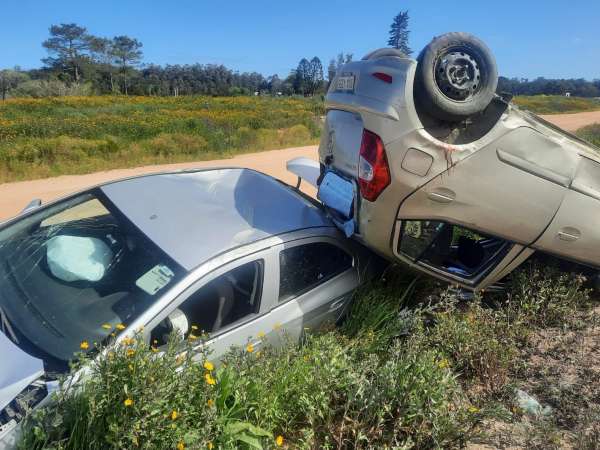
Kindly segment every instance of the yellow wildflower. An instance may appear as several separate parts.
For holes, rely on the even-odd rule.
[[[89,345],[88,341],[84,340],[85,341],[82,341],[80,345],[80,349],[84,350],[88,350],[89,349]]]
[[[449,367],[449,361],[445,358],[444,358],[438,362],[438,367],[444,369]]]
[[[127,327],[124,324],[120,323],[116,325],[116,329],[121,331],[125,329]]]
[[[210,373],[206,373],[205,375],[205,379],[206,383],[210,385],[214,385],[216,384],[216,380],[212,377]]]
[[[284,441],[284,440],[283,436],[279,435],[276,438],[275,442],[277,446],[281,447],[283,445]]]
[[[177,450],[183,450],[185,449],[185,445],[182,441],[178,442],[177,446]]]
[[[121,345],[126,346],[128,346],[133,345],[134,341],[134,339],[129,337],[125,337],[121,342]]]
[[[255,352],[254,351],[254,346],[252,344],[248,344],[246,347],[246,351],[249,353]]]
[[[214,366],[211,362],[207,361],[205,363],[204,361],[203,367],[209,372],[214,370]]]
[[[192,325],[191,328],[193,331],[197,331],[198,329],[199,328],[195,325]]]
[[[213,443],[210,440],[207,444],[207,448],[210,450],[212,450],[214,447]]]
[[[212,399],[208,399],[207,404],[208,407],[213,407],[214,405],[214,401]]]
[[[188,337],[189,342],[190,341],[194,341],[198,339],[198,337],[192,334],[191,333]]]
[[[134,355],[135,354],[135,350],[133,349],[128,349],[126,353],[127,356],[130,357]]]
[[[480,411],[479,408],[475,407],[476,406],[472,406],[468,408],[468,411],[473,414],[474,414]]]
[[[281,324],[280,323],[276,323],[273,327],[274,330],[276,331],[280,329],[281,328]]]
[[[112,326],[108,323],[106,323],[102,325],[102,328],[106,330],[111,330],[112,328]]]
[[[260,339],[261,338],[265,337],[265,333],[262,331],[261,331],[257,333],[257,335]]]
[[[133,365],[129,364],[128,369],[129,367],[129,370],[133,372],[134,370],[134,369]]]
[[[171,420],[175,421],[178,417],[178,412],[175,410],[173,410],[170,415]]]
[[[134,402],[133,399],[129,398],[127,398],[124,402],[124,406],[128,407],[132,406]]]

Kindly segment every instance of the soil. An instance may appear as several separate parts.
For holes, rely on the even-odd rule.
[[[600,111],[593,111],[589,112],[584,112],[568,114],[563,114],[541,115],[542,118],[569,132],[573,132],[582,127],[595,123],[600,123]]]
[[[0,222],[16,215],[33,199],[40,198],[44,203],[87,188],[113,180],[145,174],[194,168],[219,167],[246,167],[266,173],[292,185],[296,184],[297,178],[286,170],[286,162],[291,159],[299,157],[307,157],[317,161],[317,146],[302,147],[240,155],[230,159],[196,162],[192,162],[114,170],[82,175],[68,175],[52,178],[19,182],[0,184]],[[302,183],[301,187],[304,192],[312,196],[316,193],[314,188],[306,183]]]

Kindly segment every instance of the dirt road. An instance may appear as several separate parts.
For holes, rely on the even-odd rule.
[[[541,115],[541,117],[548,121],[569,132],[573,132],[580,128],[593,123],[600,123],[600,111],[593,111],[589,112],[585,112],[570,114]]]
[[[17,214],[33,199],[38,198],[45,202],[107,181],[149,173],[194,168],[234,166],[251,168],[271,175],[291,184],[295,184],[297,178],[286,170],[286,161],[301,156],[317,159],[317,146],[302,147],[240,155],[230,159],[210,161],[183,163],[106,171],[90,174],[61,176],[53,178],[12,183],[0,184],[0,221],[7,219]],[[304,183],[303,190],[310,195],[314,195],[314,189]]]
[[[51,200],[85,188],[111,180],[137,175],[163,171],[185,169],[196,167],[209,167],[228,166],[249,167],[269,174],[289,183],[295,183],[295,177],[286,171],[285,166],[286,161],[293,158],[303,156],[317,159],[317,146],[312,146],[294,148],[241,155],[230,159],[222,160],[184,163],[156,166],[150,166],[128,169],[113,170],[84,175],[64,176],[47,179],[10,183],[0,185],[0,222],[19,213],[29,201],[35,198],[39,198],[43,201]],[[545,119],[569,131],[574,131],[583,126],[596,122],[600,123],[600,111],[571,114],[545,115]],[[305,185],[303,190],[314,196],[314,189]]]

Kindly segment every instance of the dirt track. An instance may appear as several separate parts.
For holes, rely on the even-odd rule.
[[[241,155],[230,159],[223,160],[183,163],[114,170],[83,175],[63,176],[47,179],[10,183],[0,185],[0,221],[18,214],[31,199],[39,198],[43,201],[51,200],[85,188],[111,180],[137,175],[155,172],[202,167],[233,166],[252,168],[269,174],[289,183],[295,183],[295,177],[286,171],[285,166],[286,161],[293,158],[303,156],[317,159],[317,146],[312,146],[294,148]],[[583,126],[593,123],[600,123],[600,111],[571,114],[547,115],[541,117],[569,131],[574,131]],[[304,185],[304,190],[310,194],[314,194],[314,189]]]
[[[317,146],[302,147],[240,155],[230,159],[210,161],[182,163],[106,171],[83,175],[69,175],[46,179],[0,184],[0,221],[4,220],[17,214],[34,198],[38,198],[45,202],[86,188],[112,180],[148,173],[194,168],[234,166],[252,168],[269,174],[291,184],[295,184],[297,178],[285,170],[287,160],[303,156],[317,160]],[[314,195],[314,189],[304,183],[302,188],[306,193]]]
[[[542,115],[540,116],[548,121],[569,132],[573,132],[580,128],[593,123],[600,123],[600,111],[592,111],[590,112],[584,112],[572,114],[564,114]]]

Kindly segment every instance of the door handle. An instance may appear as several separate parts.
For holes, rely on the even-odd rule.
[[[456,194],[452,190],[444,188],[438,188],[433,191],[427,193],[428,198],[433,201],[440,203],[451,203],[455,198]]]
[[[344,305],[346,301],[346,298],[342,298],[337,300],[332,303],[329,309],[330,311],[334,311],[338,309]]]
[[[562,229],[557,234],[559,239],[568,242],[572,242],[576,241],[580,238],[580,234],[579,230],[576,229],[571,227],[566,227]]]

